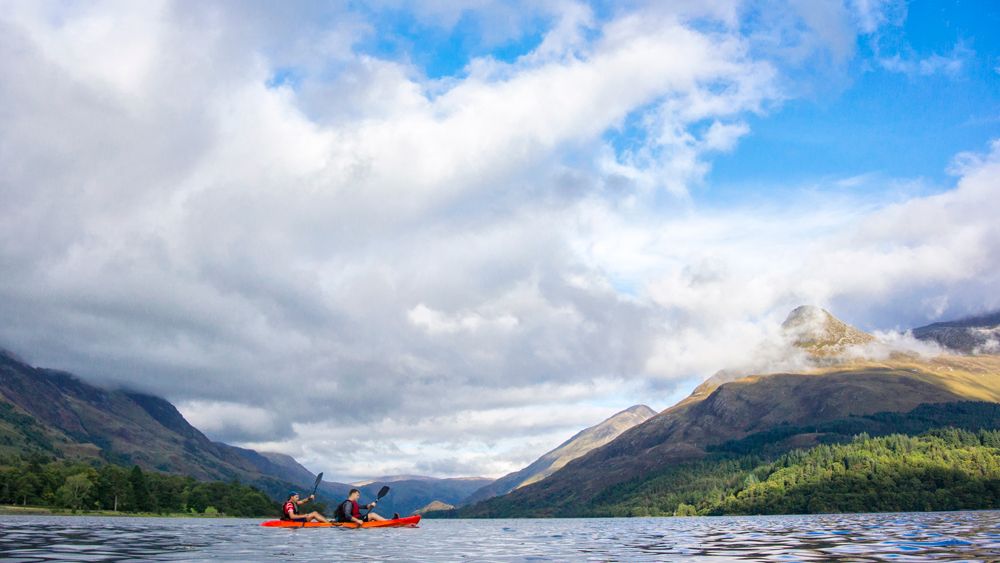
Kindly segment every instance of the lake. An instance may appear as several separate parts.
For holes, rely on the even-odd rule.
[[[475,520],[426,520],[416,529],[276,529],[259,527],[260,520],[30,516],[0,516],[0,559],[7,561],[201,560],[268,561],[290,560],[493,561],[722,561],[745,560],[770,561],[857,561],[1000,560],[1000,511],[970,512],[686,518]]]

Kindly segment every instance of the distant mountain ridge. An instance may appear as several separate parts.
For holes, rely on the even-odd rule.
[[[397,512],[402,515],[414,514],[418,511],[436,503],[451,505],[455,505],[492,480],[488,478],[437,478],[411,475],[409,479],[386,481],[374,480],[363,485],[322,482],[319,490],[329,498],[343,500],[351,488],[358,488],[361,492],[362,502],[374,500],[380,488],[384,485],[390,486],[390,494],[378,503],[377,513],[385,515]]]
[[[382,476],[349,483],[353,486],[357,487],[369,485],[375,483],[390,483],[404,481],[436,480],[433,477],[417,475],[389,475],[387,476]]]
[[[963,353],[1000,353],[1000,311],[989,314],[971,317],[955,321],[939,322],[917,328],[912,331],[914,337],[921,340],[933,341],[948,349]]]
[[[470,504],[493,497],[506,494],[515,489],[540,481],[558,470],[574,459],[581,457],[590,451],[611,441],[625,431],[643,422],[656,415],[655,411],[645,405],[635,405],[610,417],[598,424],[581,431],[554,449],[548,452],[523,469],[500,478],[478,490],[464,500],[461,504]]]

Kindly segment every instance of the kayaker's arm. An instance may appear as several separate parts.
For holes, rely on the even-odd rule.
[[[310,495],[310,496],[298,501],[297,502],[298,505],[302,505],[306,503],[315,498],[315,495]]]

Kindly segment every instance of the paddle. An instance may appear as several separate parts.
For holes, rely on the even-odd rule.
[[[379,491],[376,498],[374,502],[376,503],[386,496],[390,490],[390,486],[383,486]],[[373,507],[368,509],[368,514],[375,508]]]
[[[314,495],[321,481],[323,476],[323,472],[321,472],[316,476],[310,497]],[[309,518],[304,519],[301,527],[305,527],[305,525]]]
[[[323,472],[320,472],[316,477],[313,488],[312,487],[312,492],[310,496],[314,495],[321,481],[323,476]]]

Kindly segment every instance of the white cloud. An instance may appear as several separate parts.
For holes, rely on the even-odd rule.
[[[516,316],[505,314],[492,318],[485,317],[475,312],[468,312],[449,316],[423,305],[419,304],[408,312],[408,317],[411,323],[424,329],[431,333],[453,333],[461,331],[474,331],[488,327],[503,330],[508,330],[514,328],[519,324]]]
[[[959,74],[974,55],[974,52],[958,42],[949,54],[945,55],[935,53],[922,58],[907,57],[897,53],[891,57],[884,57],[879,59],[880,66],[888,71],[914,76],[929,76],[941,74],[953,77]]]
[[[275,420],[277,414],[262,408],[232,402],[214,401],[188,401],[177,405],[178,409],[187,420],[198,429],[210,435],[217,434],[223,434],[238,436],[257,436],[277,433],[278,426]]]
[[[932,358],[946,352],[936,342],[920,340],[913,337],[909,331],[902,332],[892,331],[873,331],[876,340],[861,346],[857,346],[847,349],[845,356],[868,359],[885,360],[897,353],[920,356],[924,358]]]
[[[906,3],[901,0],[850,0],[848,4],[858,27],[862,33],[871,34],[875,32],[882,26],[888,23],[901,23],[906,13]]]

